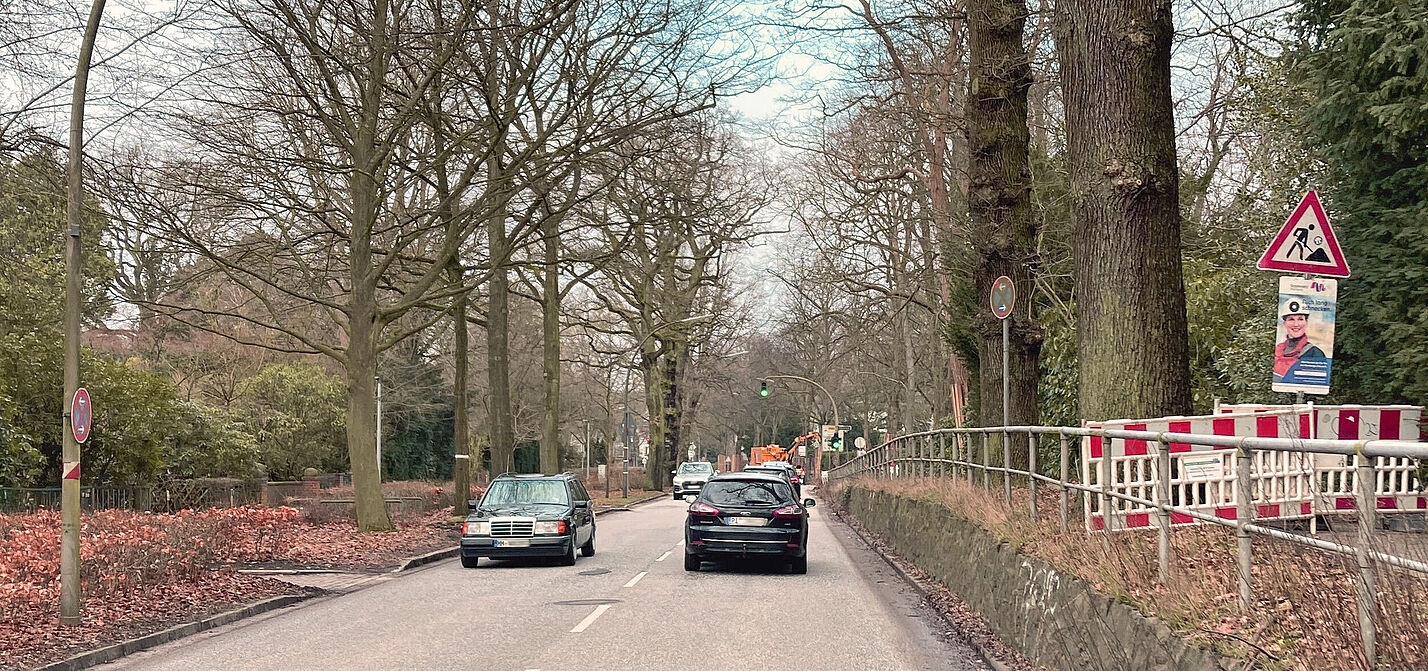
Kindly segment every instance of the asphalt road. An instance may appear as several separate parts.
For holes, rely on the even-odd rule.
[[[781,567],[742,562],[688,574],[682,567],[684,503],[665,499],[597,519],[597,554],[570,567],[483,559],[480,569],[464,569],[453,558],[345,595],[314,600],[127,657],[99,669],[189,670],[465,669],[503,671],[574,671],[652,669],[892,669],[962,671],[986,668],[969,648],[941,637],[942,622],[918,603],[917,596],[844,526],[813,509],[808,575],[783,575]]]

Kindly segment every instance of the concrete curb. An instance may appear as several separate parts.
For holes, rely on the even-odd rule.
[[[112,661],[134,653],[243,619],[282,608],[312,598],[318,594],[298,594],[274,597],[203,619],[174,626],[163,630],[84,653],[34,669],[34,671],[76,671]]]
[[[391,571],[393,573],[398,573],[438,561],[454,557],[458,555],[460,551],[460,546],[456,545],[409,558],[404,561],[396,568]]]
[[[934,603],[928,590],[913,576],[907,572],[895,561],[886,554],[855,526],[841,519],[847,511],[838,511],[839,520],[874,553],[880,558],[908,585],[913,588],[945,625],[955,630],[960,626],[946,616]],[[996,658],[979,642],[970,637],[964,637],[962,642],[969,646],[993,671],[1010,671],[1008,666]]]

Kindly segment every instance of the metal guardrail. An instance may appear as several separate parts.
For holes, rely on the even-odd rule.
[[[1060,489],[1060,532],[1069,532],[1069,496],[1073,490],[1098,497],[1105,532],[1100,534],[1106,551],[1110,552],[1110,533],[1116,529],[1113,499],[1154,509],[1157,515],[1159,580],[1164,585],[1170,573],[1171,513],[1234,529],[1237,542],[1238,603],[1241,613],[1250,611],[1254,600],[1250,574],[1253,560],[1252,536],[1259,535],[1332,553],[1355,557],[1358,571],[1357,600],[1363,651],[1371,667],[1376,661],[1376,562],[1428,576],[1428,563],[1377,551],[1371,548],[1378,517],[1376,495],[1371,486],[1358,487],[1358,541],[1353,547],[1252,523],[1257,513],[1252,497],[1252,459],[1256,451],[1335,454],[1355,456],[1360,483],[1375,482],[1374,457],[1428,459],[1428,443],[1392,440],[1342,440],[1244,437],[1077,427],[1005,426],[924,431],[896,437],[827,472],[830,480],[866,475],[878,478],[921,477],[964,477],[972,484],[976,470],[981,472],[984,487],[990,494],[992,473],[1001,473],[1004,503],[1012,508],[1012,476],[1025,476],[1029,491],[1029,514],[1037,518],[1037,482],[1050,484]],[[1169,444],[1175,443],[1236,449],[1236,519],[1229,520],[1170,503],[1171,472]],[[1110,474],[1111,459],[1101,459],[1100,488],[1069,480],[1069,439],[1073,437],[1143,440],[1153,445],[1158,462],[1155,501],[1113,491]],[[1037,467],[1038,437],[1047,435],[1059,437],[1059,479],[1041,475]],[[1012,462],[1011,435],[1027,435],[1028,470],[1005,467]],[[991,436],[1000,436],[1003,467],[991,464]],[[981,460],[976,459],[979,441]]]
[[[227,507],[260,503],[262,486],[258,483],[227,485],[195,484],[184,481],[166,486],[87,486],[81,488],[81,506],[87,510],[123,509],[168,512],[186,508]],[[58,509],[60,505],[61,487],[27,488],[0,487],[0,513],[34,512],[43,509]]]

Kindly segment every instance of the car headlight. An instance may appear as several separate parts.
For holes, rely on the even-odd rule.
[[[463,535],[489,535],[490,531],[490,521],[468,521],[464,523]]]
[[[562,534],[566,533],[567,526],[565,520],[559,521],[539,521],[535,523],[534,529],[534,533],[539,534]]]

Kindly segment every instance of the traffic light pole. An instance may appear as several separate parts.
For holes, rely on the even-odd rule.
[[[838,405],[832,394],[825,387],[813,380],[805,377],[793,375],[768,375],[764,379],[790,379],[802,381],[808,383],[823,392],[827,397],[832,407],[832,412],[835,426],[841,426],[838,410]],[[821,468],[821,463],[822,441],[820,440],[814,464],[813,472],[816,480]]]

